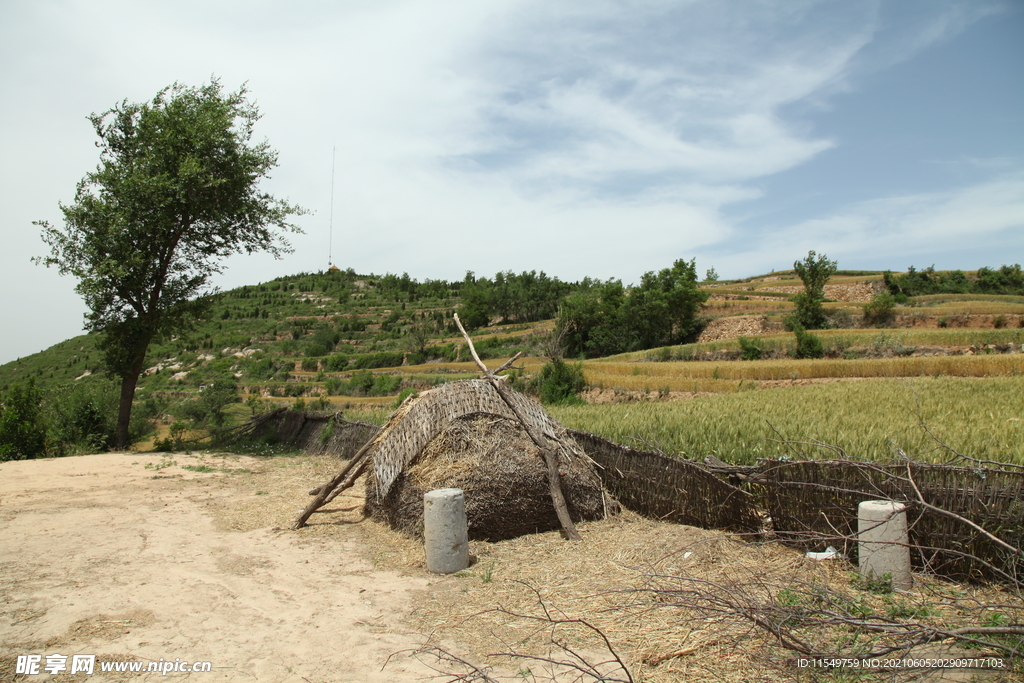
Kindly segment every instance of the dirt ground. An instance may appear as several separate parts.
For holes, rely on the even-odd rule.
[[[216,458],[176,455],[172,466],[165,456],[131,453],[3,463],[0,467],[0,680],[114,680],[108,675],[15,676],[15,657],[24,654],[97,654],[97,661],[127,659],[212,662],[212,673],[168,674],[192,680],[311,682],[330,681],[420,681],[428,670],[408,658],[381,669],[390,654],[416,645],[423,640],[403,625],[415,592],[423,590],[427,579],[374,570],[356,529],[334,524],[335,534],[301,533],[280,530],[303,502],[292,489],[290,501],[260,488],[268,469],[283,469],[299,490],[317,474],[308,458],[261,460],[245,457]],[[279,503],[269,517],[262,515],[258,505],[268,499]],[[164,676],[129,674],[125,680],[158,680]],[[359,513],[337,506],[336,518]]]
[[[645,519],[632,513],[579,525],[582,543],[567,543],[554,531],[495,543],[471,542],[472,567],[447,577],[425,572],[422,544],[362,517],[362,485],[339,497],[299,532],[287,530],[311,488],[335,475],[340,463],[331,457],[287,456],[260,458],[222,454],[126,454],[0,463],[0,681],[164,680],[160,673],[77,674],[25,676],[14,673],[18,655],[95,654],[98,661],[209,661],[211,673],[169,673],[170,679],[312,683],[448,680],[476,665],[500,681],[593,680],[556,663],[572,657],[592,663],[610,680],[629,680],[614,658],[621,657],[637,682],[716,681],[816,681],[819,677],[794,666],[793,655],[744,623],[728,622],[680,609],[671,596],[689,580],[717,586],[729,593],[764,593],[769,600],[786,586],[831,586],[850,593],[850,567],[842,563],[814,561],[778,544],[749,543],[726,534]],[[899,601],[928,600],[952,619],[1017,600],[999,591],[978,592],[928,579]],[[968,681],[974,672],[940,671],[859,677],[864,681]],[[885,599],[853,593],[886,609]],[[1011,680],[999,673],[984,680]]]

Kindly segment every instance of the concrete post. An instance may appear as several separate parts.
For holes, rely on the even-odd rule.
[[[858,540],[859,568],[862,579],[870,579],[881,580],[886,573],[891,575],[893,589],[904,591],[912,588],[911,562],[905,505],[897,502],[872,500],[861,502],[858,509]]]
[[[449,488],[430,491],[424,494],[424,532],[427,568],[432,572],[446,574],[463,570],[469,566],[469,555],[468,532],[464,494],[461,489]]]

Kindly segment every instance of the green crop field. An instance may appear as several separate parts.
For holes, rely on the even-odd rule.
[[[967,378],[942,377],[907,380],[873,380],[775,388],[715,395],[674,402],[640,401],[615,404],[549,407],[550,412],[568,427],[594,433],[637,448],[655,448],[696,460],[712,453],[726,462],[753,464],[760,458],[793,457],[831,457],[834,452],[813,446],[780,444],[777,440],[816,441],[843,448],[851,459],[891,460],[899,448],[907,455],[929,461],[943,461],[950,455],[920,428],[917,410],[936,434],[954,449],[977,458],[1024,464],[1024,380],[1010,377]]]

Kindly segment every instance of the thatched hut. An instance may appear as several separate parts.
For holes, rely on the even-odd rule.
[[[366,482],[366,514],[412,535],[422,535],[423,494],[431,489],[454,487],[465,490],[470,539],[496,540],[560,528],[551,498],[546,463],[525,429],[487,380],[471,380],[444,384],[406,401],[377,435],[369,450],[374,463]],[[569,512],[575,522],[602,518],[605,510],[601,481],[592,461],[559,423],[550,417],[538,403],[516,392],[508,391],[519,413],[557,445],[560,481]]]

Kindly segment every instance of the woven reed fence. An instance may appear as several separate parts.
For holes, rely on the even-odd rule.
[[[363,445],[377,435],[379,427],[366,423],[345,420],[339,414],[327,415],[309,414],[282,408],[263,417],[255,426],[250,433],[252,437],[263,438],[274,435],[279,442],[307,452],[314,455],[333,455],[345,460],[353,457]]]
[[[741,532],[758,533],[763,523],[753,495],[725,482],[695,463],[657,453],[630,448],[586,432],[566,430],[599,466],[599,473],[607,490],[628,508],[646,516],[709,529],[727,529]]]
[[[857,506],[863,500],[890,499],[907,503],[914,566],[963,581],[981,579],[1016,582],[1024,579],[1024,557],[1008,552],[962,521],[927,509],[918,503],[917,488],[926,503],[974,522],[1016,548],[1024,545],[1024,471],[987,468],[982,469],[912,463],[896,465],[837,460],[788,462],[767,460],[760,469],[749,492],[731,485],[697,463],[624,446],[586,432],[565,430],[536,403],[525,399],[520,407],[552,434],[568,434],[562,446],[579,447],[596,463],[605,488],[631,510],[646,516],[705,528],[757,533],[763,529],[761,510],[767,510],[776,535],[787,544],[820,551],[826,544],[840,547],[848,557],[856,559]],[[418,453],[453,415],[477,412],[506,416],[507,406],[496,404],[492,388],[471,382],[456,391],[454,404],[440,401],[411,404],[389,421],[392,445],[380,464],[394,478],[406,465],[411,453]],[[267,416],[251,431],[253,436],[276,434],[278,440],[311,453],[350,458],[366,443],[386,433],[374,425],[346,421],[339,416],[316,416],[283,409]],[[332,420],[334,425],[327,438],[322,436]]]
[[[1018,549],[1024,542],[1024,472],[990,468],[978,469],[917,463],[885,464],[836,460],[794,462],[768,461],[761,472],[765,480],[761,497],[770,514],[775,533],[786,542],[803,548],[820,550],[825,545],[843,546],[846,556],[856,557],[857,505],[864,500],[889,499],[907,503],[912,560],[917,567],[962,580],[990,579],[1015,582],[1024,579],[1024,557],[1002,548],[963,521],[925,508],[919,500],[969,520]]]

